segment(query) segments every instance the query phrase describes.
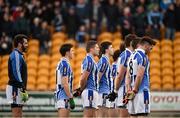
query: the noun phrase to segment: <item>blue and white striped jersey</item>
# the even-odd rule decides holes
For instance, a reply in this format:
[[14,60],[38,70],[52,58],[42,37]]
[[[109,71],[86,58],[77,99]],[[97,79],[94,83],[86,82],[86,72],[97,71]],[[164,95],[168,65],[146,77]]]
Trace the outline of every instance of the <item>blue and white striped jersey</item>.
[[98,75],[97,65],[92,55],[91,54],[87,54],[85,58],[82,63],[81,68],[81,73],[83,73],[85,71],[91,72],[90,73],[88,77],[85,89],[97,90],[97,82],[98,78],[97,75],[98,77],[97,73]]
[[149,67],[150,63],[146,54],[145,55],[145,51],[142,49],[136,49],[136,51],[131,55],[128,65],[129,72],[131,80],[131,85],[133,88],[135,81],[135,79],[137,74],[137,70],[138,66],[143,66],[145,68],[145,72],[141,83],[139,88],[138,92],[142,92],[146,89],[147,90],[149,90],[149,83],[150,85],[149,78]]
[[[128,61],[130,56],[131,56],[132,53],[131,50],[130,50],[127,48],[120,54],[117,64],[118,67],[117,68],[119,71],[119,66],[121,65],[127,68]],[[125,78],[126,74],[125,74],[120,86],[124,86],[125,84]]]
[[65,92],[63,85],[61,84],[62,82],[63,77],[67,77],[68,79],[69,88],[71,93],[72,93],[73,79],[73,73],[71,68],[70,63],[66,58],[62,58],[58,64],[56,70],[56,86],[57,100],[64,99],[69,99]]
[[111,68],[110,64],[109,59],[106,55],[102,55],[102,56],[99,61],[98,64],[98,71],[102,73],[103,73],[101,79],[100,77],[99,86],[99,93],[105,93],[109,94],[111,90]]

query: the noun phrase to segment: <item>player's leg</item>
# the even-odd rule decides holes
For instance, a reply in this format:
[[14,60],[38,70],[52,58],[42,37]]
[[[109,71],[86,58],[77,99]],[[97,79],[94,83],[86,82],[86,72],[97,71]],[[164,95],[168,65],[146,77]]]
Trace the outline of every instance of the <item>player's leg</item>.
[[69,101],[65,99],[63,100],[59,100],[56,102],[56,106],[58,109],[58,116],[61,117],[69,117],[70,109],[69,111],[70,108]]
[[119,117],[128,117],[129,115],[128,110],[125,108],[119,108]]
[[61,117],[69,117],[69,113],[70,113],[69,109],[63,108],[59,108],[58,111],[58,116]]
[[11,105],[12,116],[15,117],[22,117],[22,105],[23,107],[22,102],[20,95],[20,91],[19,88],[8,85],[7,84],[6,91],[6,95],[8,103],[12,104]]
[[127,106],[128,110],[128,111],[130,118],[137,118],[136,113],[135,115],[134,103],[133,105],[134,102],[133,101],[129,101]]
[[108,108],[109,102],[108,104],[108,99],[106,99],[107,95],[108,94],[99,94],[98,97],[98,117],[108,117]]
[[92,117],[96,117],[96,109],[94,108],[84,108],[83,115],[84,118]]
[[83,91],[81,97],[82,97],[83,109],[84,107],[83,116],[86,117],[96,117],[97,107],[97,101],[98,97],[97,99],[98,96],[96,91],[86,89],[86,90]]
[[145,90],[143,92],[137,93],[134,99],[134,105],[138,107],[135,107],[135,112],[138,117],[147,117],[150,112],[150,105],[149,100],[150,102],[150,96],[149,98],[150,94],[149,91]]
[[108,108],[99,106],[98,109],[99,107],[98,112],[98,117],[108,117],[108,111],[109,109]]
[[118,117],[117,114],[116,104],[116,100],[112,102],[108,100],[109,107],[108,112],[108,117]]
[[95,117],[98,117],[98,109],[96,109],[95,112]]
[[12,116],[12,117],[17,118],[17,117],[20,118],[22,117],[22,105],[12,104],[11,103]]
[[108,113],[108,117],[118,117],[117,114],[117,110],[114,108],[109,108]]
[[121,117],[128,117],[129,115],[127,108],[126,110],[126,105],[124,105],[123,100],[125,96],[125,87],[120,87],[118,92],[118,96],[117,101],[116,100],[117,106],[118,116]]

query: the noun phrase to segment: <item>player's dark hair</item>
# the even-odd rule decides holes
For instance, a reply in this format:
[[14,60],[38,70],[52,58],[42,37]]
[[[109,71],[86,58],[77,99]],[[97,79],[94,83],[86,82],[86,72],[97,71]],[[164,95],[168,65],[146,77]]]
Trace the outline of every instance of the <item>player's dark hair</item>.
[[73,46],[74,45],[67,43],[69,44],[64,44],[61,46],[59,51],[62,56],[65,56],[67,51],[68,52],[69,52]]
[[27,39],[28,41],[28,37],[26,35],[22,34],[17,34],[14,38],[13,43],[15,48],[17,48],[19,43],[23,44],[24,43],[24,39]]
[[117,61],[118,58],[120,54],[120,50],[116,50],[113,55],[113,60],[116,61]]
[[122,43],[121,43],[119,48],[120,52],[118,53],[122,53],[125,49],[125,45],[124,42]]
[[100,46],[100,51],[103,55],[104,54],[106,53],[106,49],[108,49],[111,44],[112,46],[112,43],[107,41],[103,42],[102,42]]
[[86,49],[87,53],[90,52],[90,49],[96,47],[94,46],[98,43],[96,41],[92,40],[91,40],[87,42]]
[[125,36],[125,42],[124,40],[125,47],[129,47],[132,40],[134,40],[137,36],[134,34],[129,34]]
[[131,45],[133,49],[133,50],[137,48],[137,46],[139,43],[141,39],[141,37],[136,37],[135,39],[131,41]]
[[151,38],[149,36],[145,36],[143,37],[142,37],[139,43],[141,45],[147,44],[147,43],[151,45],[155,45],[156,43],[156,41],[155,41]]

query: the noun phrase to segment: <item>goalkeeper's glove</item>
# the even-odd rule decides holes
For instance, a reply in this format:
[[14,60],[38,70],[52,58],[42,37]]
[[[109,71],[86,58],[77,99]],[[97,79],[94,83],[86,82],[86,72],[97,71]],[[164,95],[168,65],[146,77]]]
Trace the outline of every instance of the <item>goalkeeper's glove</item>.
[[133,90],[129,91],[127,93],[127,98],[126,99],[130,100],[134,99],[135,95],[136,95],[137,91]]
[[80,88],[76,89],[73,95],[75,97],[81,96],[81,94],[82,92]]
[[110,99],[108,100],[112,102],[115,101],[115,100],[118,95],[117,93],[113,91],[113,92],[110,93],[107,97],[107,99]]
[[29,97],[27,91],[23,89],[23,90],[20,91],[21,100],[24,102],[26,102],[27,101]]
[[70,98],[69,101],[71,110],[72,109],[76,108],[75,107],[75,103],[73,98]]

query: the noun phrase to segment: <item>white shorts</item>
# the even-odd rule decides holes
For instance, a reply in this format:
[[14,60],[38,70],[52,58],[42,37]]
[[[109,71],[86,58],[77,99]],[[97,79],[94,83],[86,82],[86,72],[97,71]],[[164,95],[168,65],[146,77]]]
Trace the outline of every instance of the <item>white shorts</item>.
[[105,98],[109,95],[104,93],[99,93],[98,98],[98,107],[105,107],[110,108],[110,103],[112,103],[108,100],[110,99]]
[[143,113],[147,114],[150,113],[150,92],[148,91],[144,91],[136,94],[134,99],[128,102],[128,106],[127,104],[129,114],[145,114]]
[[[7,85],[6,88],[6,93],[7,101],[10,105],[11,104],[23,105],[25,103],[21,100],[20,89],[21,88],[14,87],[10,85]],[[13,99],[13,95],[14,91],[16,93],[16,97],[17,98]]]
[[125,97],[126,91],[125,90],[125,86],[121,86],[118,91],[118,95],[116,103],[117,107],[121,107],[125,108],[127,107],[123,104],[123,100]]
[[59,109],[60,108],[70,109],[70,107],[69,100],[64,100],[66,99],[62,100],[57,100],[55,103],[55,108]]
[[96,108],[97,110],[98,106],[97,108],[98,96],[98,92],[94,90],[85,89],[85,91],[84,89],[81,96],[82,100],[83,108]]
[[110,101],[109,100],[110,104],[110,108],[116,108],[116,103],[117,99],[114,99],[116,100],[112,102]]

